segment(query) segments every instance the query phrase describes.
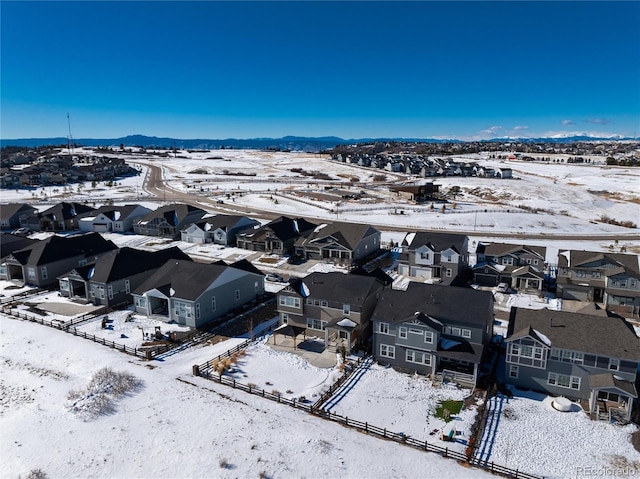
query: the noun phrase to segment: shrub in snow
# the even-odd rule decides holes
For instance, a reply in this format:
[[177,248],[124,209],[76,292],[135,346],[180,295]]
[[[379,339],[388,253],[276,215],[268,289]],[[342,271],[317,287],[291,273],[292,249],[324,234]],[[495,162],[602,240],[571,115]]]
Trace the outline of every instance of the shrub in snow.
[[121,396],[138,389],[143,383],[130,373],[113,371],[111,368],[105,367],[96,372],[84,390],[73,390],[68,393],[67,409],[85,418],[89,419],[97,416],[111,413],[115,410],[114,405],[114,400]]
[[26,477],[26,479],[47,479],[47,476],[45,472],[38,468],[39,469],[32,469]]

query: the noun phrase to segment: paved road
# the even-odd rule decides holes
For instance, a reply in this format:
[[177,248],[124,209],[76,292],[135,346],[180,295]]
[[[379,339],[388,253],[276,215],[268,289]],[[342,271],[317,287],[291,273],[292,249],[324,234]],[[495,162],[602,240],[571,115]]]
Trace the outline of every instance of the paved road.
[[[282,213],[258,209],[226,202],[222,205],[217,203],[214,199],[196,194],[190,194],[174,189],[163,179],[161,167],[148,162],[137,162],[149,168],[149,172],[145,177],[145,182],[143,189],[148,193],[154,196],[157,201],[167,201],[188,203],[220,214],[241,214],[245,215],[250,213],[252,217],[265,220],[272,220],[282,215]],[[499,232],[457,231],[456,233],[465,234],[469,236],[488,235],[495,237],[505,238],[567,240],[601,240],[612,241],[623,238],[627,240],[640,240],[640,233],[633,232],[624,236],[614,233],[603,233],[587,235],[582,234],[550,233],[524,235],[515,233]],[[407,231],[407,227],[371,224],[378,229],[386,231]],[[428,228],[416,228],[425,231],[432,231]]]

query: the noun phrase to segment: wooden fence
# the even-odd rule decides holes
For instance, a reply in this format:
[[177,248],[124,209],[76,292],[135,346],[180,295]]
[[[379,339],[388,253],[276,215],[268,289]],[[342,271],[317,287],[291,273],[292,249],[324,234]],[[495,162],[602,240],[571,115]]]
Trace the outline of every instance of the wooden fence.
[[213,371],[212,364],[225,357],[229,357],[244,349],[257,339],[250,339],[209,361],[200,365],[193,365],[193,374],[233,388],[277,402],[306,412],[323,419],[332,421],[366,434],[393,441],[419,450],[437,453],[443,457],[465,462],[493,473],[517,479],[544,479],[544,477],[527,473],[491,462],[480,461],[468,458],[467,454],[408,436],[402,432],[398,433],[387,430],[366,422],[359,421],[324,410],[320,406],[330,398],[333,393],[357,370],[357,366],[366,360],[366,356],[359,358],[356,364],[336,381],[314,404],[295,398],[291,399],[283,397],[278,391],[269,392],[256,386],[242,383],[236,380]]

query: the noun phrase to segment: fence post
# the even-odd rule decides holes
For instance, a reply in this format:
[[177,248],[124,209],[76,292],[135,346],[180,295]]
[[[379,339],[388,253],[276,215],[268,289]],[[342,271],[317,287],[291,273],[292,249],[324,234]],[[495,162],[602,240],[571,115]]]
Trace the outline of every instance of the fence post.
[[365,422],[365,431],[368,432],[368,424],[369,423]]
[[192,374],[195,376],[200,376],[200,372],[199,367],[198,365],[193,365],[192,370]]
[[515,478],[518,479],[518,469],[517,467],[516,472]]
[[446,447],[445,450],[444,456],[445,458],[448,457],[448,447]]

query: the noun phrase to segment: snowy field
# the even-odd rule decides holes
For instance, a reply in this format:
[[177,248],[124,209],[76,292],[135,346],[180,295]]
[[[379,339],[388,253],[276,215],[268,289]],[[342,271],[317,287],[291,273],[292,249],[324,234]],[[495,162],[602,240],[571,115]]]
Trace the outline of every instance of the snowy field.
[[[240,341],[234,340],[212,346],[192,348],[159,361],[145,362],[57,330],[0,316],[1,344],[0,394],[0,465],[3,477],[25,477],[31,470],[40,469],[50,477],[140,477],[169,478],[182,477],[259,478],[320,477],[373,478],[406,477],[471,478],[494,477],[483,471],[465,467],[454,461],[365,435],[294,409],[190,375],[191,366],[213,358]],[[132,375],[142,383],[141,387],[114,400],[111,412],[88,418],[74,413],[67,398],[70,391],[85,390],[96,372],[105,366]]]
[[616,426],[600,421],[591,421],[575,403],[571,412],[560,412],[553,408],[551,397],[536,393],[516,390],[513,398],[509,399],[501,395],[491,397],[489,408],[490,414],[485,433],[490,432],[485,445],[483,441],[478,449],[477,457],[484,461],[497,463],[553,478],[566,478],[581,477],[580,468],[601,471],[597,477],[616,476],[605,471],[621,467],[631,471],[630,477],[640,472],[640,452],[636,451],[631,443],[631,434],[638,430],[636,425]]

